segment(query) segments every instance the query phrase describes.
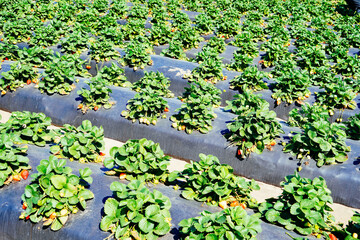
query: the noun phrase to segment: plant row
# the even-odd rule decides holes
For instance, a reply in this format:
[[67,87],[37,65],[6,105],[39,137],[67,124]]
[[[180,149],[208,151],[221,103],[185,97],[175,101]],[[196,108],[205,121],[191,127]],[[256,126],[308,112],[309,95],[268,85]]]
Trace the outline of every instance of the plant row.
[[[160,145],[147,139],[128,140],[122,147],[112,147],[109,158],[96,158],[88,161],[102,162],[107,169],[106,175],[115,175],[130,181],[127,185],[114,181],[110,187],[114,196],[107,199],[104,206],[104,214],[99,227],[104,231],[109,231],[117,239],[155,239],[169,232],[171,227],[170,200],[157,190],[150,192],[144,185],[145,181],[155,183],[164,182],[174,185],[174,189],[182,188],[181,196],[186,199],[204,202],[210,205],[218,205],[225,210],[216,213],[204,212],[198,217],[183,220],[179,223],[182,239],[253,239],[261,231],[260,218],[270,223],[274,223],[304,235],[324,236],[331,239],[336,236],[341,239],[356,239],[359,232],[359,216],[357,212],[346,227],[335,225],[330,206],[332,202],[331,193],[323,178],[308,179],[300,177],[298,173],[286,177],[281,184],[283,191],[280,196],[259,204],[249,193],[260,188],[254,180],[248,181],[233,174],[230,166],[221,163],[215,156],[200,154],[200,161],[187,164],[184,170],[171,172],[166,169],[171,159],[162,152]],[[88,188],[92,181],[90,168],[79,169],[79,176],[72,173],[72,169],[66,166],[66,158],[84,163],[79,155],[98,151],[104,147],[101,128],[93,127],[89,121],[85,121],[77,128],[67,125],[57,130],[47,130],[51,120],[42,114],[19,113],[15,112],[7,123],[1,124],[4,134],[2,134],[1,165],[6,167],[1,172],[6,185],[20,177],[26,180],[30,167],[25,148],[20,148],[12,142],[23,143],[35,143],[27,140],[27,136],[22,134],[26,130],[33,131],[36,124],[37,132],[52,136],[55,144],[50,149],[52,155],[47,159],[42,160],[36,168],[38,172],[31,175],[32,181],[25,187],[25,191],[21,198],[23,203],[23,211],[19,218],[36,223],[42,220],[44,227],[49,226],[54,231],[60,230],[66,223],[70,215],[86,209],[86,202],[95,196]],[[21,131],[9,127],[17,121],[25,128]],[[248,206],[259,213],[250,216],[243,210]],[[22,123],[20,117],[26,115],[33,123]]]

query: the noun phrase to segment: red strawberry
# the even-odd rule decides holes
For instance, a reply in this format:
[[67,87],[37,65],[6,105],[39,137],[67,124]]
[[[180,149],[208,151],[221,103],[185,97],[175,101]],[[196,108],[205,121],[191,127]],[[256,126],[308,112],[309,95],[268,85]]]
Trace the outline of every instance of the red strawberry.
[[21,172],[21,177],[25,180],[28,178],[29,174],[28,170],[24,170],[22,171]]

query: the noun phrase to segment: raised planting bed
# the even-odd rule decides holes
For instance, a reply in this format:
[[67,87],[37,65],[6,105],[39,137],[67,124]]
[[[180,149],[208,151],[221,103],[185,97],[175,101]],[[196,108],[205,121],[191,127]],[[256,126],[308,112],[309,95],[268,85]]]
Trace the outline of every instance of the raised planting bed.
[[[37,224],[33,224],[28,221],[20,221],[19,217],[22,211],[21,205],[22,205],[20,196],[24,193],[25,186],[31,182],[31,178],[4,187],[0,189],[0,199],[1,203],[0,218],[0,234],[4,240],[21,238],[44,239],[103,239],[109,236],[109,233],[101,231],[99,226],[101,219],[104,214],[104,204],[107,199],[113,196],[110,188],[110,184],[115,181],[119,181],[118,177],[106,176],[104,173],[106,169],[100,167],[101,165],[92,163],[88,164],[83,164],[68,161],[67,166],[69,166],[74,170],[74,174],[78,174],[79,169],[87,167],[91,169],[93,181],[89,188],[95,195],[94,199],[87,201],[87,209],[71,215],[65,226],[57,232],[51,231],[50,228],[44,228],[41,223]],[[162,184],[154,185],[150,184],[146,186],[152,191],[155,189],[159,191],[171,200],[171,206],[170,210],[172,227],[170,233],[158,239],[179,239],[179,227],[178,223],[182,220],[187,218],[199,216],[200,212],[204,211],[217,212],[222,209],[219,207],[212,207],[202,203],[185,199],[180,196],[182,189],[175,191],[173,186],[166,186]],[[257,235],[257,239],[266,239],[273,238],[286,240],[290,238],[285,234],[289,231],[277,226],[261,221],[262,232]],[[41,159],[48,159],[50,152],[49,146],[41,148],[33,146],[29,146],[28,152],[29,164],[34,167],[31,173],[36,172],[35,167],[39,164]],[[299,237],[298,233],[290,232],[292,236]],[[119,182],[127,184],[129,181],[123,180]],[[253,214],[253,211],[248,210],[248,214]],[[313,236],[309,239],[316,239]]]
[[[249,158],[243,160],[239,159],[236,147],[231,147],[223,135],[227,130],[226,124],[237,115],[217,109],[214,110],[218,117],[213,122],[213,129],[207,135],[196,132],[189,134],[171,127],[172,122],[168,118],[177,112],[174,111],[182,105],[178,99],[167,99],[169,106],[169,111],[166,119],[160,119],[155,126],[148,126],[144,124],[133,123],[120,115],[126,108],[127,101],[133,97],[136,93],[125,88],[111,87],[113,93],[109,95],[116,103],[110,110],[99,109],[98,111],[89,110],[85,115],[77,108],[81,99],[74,90],[67,96],[60,96],[56,94],[51,96],[43,94],[38,90],[30,86],[27,86],[2,96],[0,103],[0,108],[7,111],[22,111],[43,112],[52,119],[54,124],[59,125],[67,124],[80,125],[85,118],[91,121],[96,125],[104,127],[105,135],[110,138],[122,141],[132,139],[147,138],[160,143],[165,153],[183,159],[189,159],[198,160],[199,153],[216,155],[222,162],[232,166],[236,174],[268,183],[278,185],[285,175],[293,173],[299,165],[299,161],[292,155],[283,153],[281,144],[274,145],[272,152],[265,149],[262,154],[252,153]],[[352,150],[349,154],[349,160],[344,163],[317,168],[315,161],[310,160],[309,165],[305,166],[301,172],[304,177],[313,178],[321,175],[326,179],[333,195],[334,201],[356,208],[360,208],[360,202],[354,191],[358,191],[360,179],[358,163],[357,159],[360,153],[359,141],[347,140],[346,144],[350,146]],[[288,134],[292,131],[301,131],[297,128],[290,128],[283,121],[281,125],[286,134],[281,134],[280,142],[289,140]],[[84,81],[81,77],[76,89],[86,88]]]

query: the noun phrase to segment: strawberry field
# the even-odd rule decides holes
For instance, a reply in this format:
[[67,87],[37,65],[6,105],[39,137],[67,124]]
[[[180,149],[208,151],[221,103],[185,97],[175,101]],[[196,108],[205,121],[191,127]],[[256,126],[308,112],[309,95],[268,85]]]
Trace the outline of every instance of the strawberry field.
[[[0,212],[0,236],[11,239],[25,235],[37,239],[87,239],[91,238],[142,239],[289,239],[321,238],[326,239],[356,239],[360,233],[360,215],[356,212],[349,223],[341,225],[335,223],[328,204],[335,202],[360,209],[360,176],[359,171],[360,131],[360,16],[349,9],[344,1],[304,0],[295,1],[173,0],[114,0],[65,0],[55,1],[5,0],[0,3],[0,53],[1,65],[0,92],[0,109],[12,112],[11,118],[0,126],[0,198],[5,207]],[[283,187],[281,196],[260,203],[249,194],[260,189],[255,180]],[[193,161],[182,171],[168,171],[170,156]],[[104,136],[127,143],[111,149],[109,156],[104,156]],[[62,127],[56,130],[49,128],[51,124]]]

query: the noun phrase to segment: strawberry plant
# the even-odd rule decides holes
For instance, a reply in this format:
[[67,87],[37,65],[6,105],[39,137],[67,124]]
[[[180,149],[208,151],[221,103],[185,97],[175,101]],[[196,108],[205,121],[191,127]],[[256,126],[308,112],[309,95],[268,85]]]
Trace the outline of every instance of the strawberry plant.
[[226,111],[230,111],[238,115],[246,115],[251,112],[261,108],[259,107],[264,104],[267,104],[266,100],[262,99],[260,95],[256,95],[250,90],[246,89],[242,89],[242,94],[238,94],[234,95],[234,99],[230,101],[226,101],[227,105],[224,109]]
[[274,69],[273,69],[269,75],[270,78],[277,77],[279,77],[286,74],[291,71],[294,71],[297,66],[297,62],[292,59],[287,59],[285,60],[281,60],[276,64]]
[[112,59],[116,59],[120,57],[120,55],[118,51],[114,48],[113,43],[105,40],[99,40],[91,43],[89,50],[90,51],[91,59],[95,60],[97,62],[104,61],[108,61]]
[[346,134],[344,130],[345,126],[337,123],[331,123],[328,121],[320,118],[318,121],[307,124],[304,127],[304,132],[296,135],[292,137],[290,142],[284,147],[284,152],[288,152],[297,157],[301,161],[306,158],[311,158],[315,160],[318,167],[326,165],[344,162],[348,160],[347,152],[351,151],[350,147],[345,144]]
[[65,54],[60,57],[60,53],[56,52],[52,63],[48,63],[51,65],[57,65],[62,66],[69,69],[69,71],[65,71],[65,72],[69,77],[79,75],[77,76],[87,77],[91,77],[91,75],[87,70],[83,68],[83,65],[85,65],[85,60],[82,60],[78,54]]
[[268,150],[272,150],[272,148],[276,143],[275,139],[282,133],[284,133],[279,122],[276,119],[276,113],[273,111],[269,111],[269,104],[263,103],[259,108],[254,111],[250,112],[246,114],[242,114],[236,117],[231,123],[227,124],[228,131],[230,132],[224,135],[232,145],[238,146],[237,156],[241,158],[247,157],[253,152],[260,154],[267,148]]
[[200,33],[201,34],[211,34],[214,30],[214,22],[207,14],[203,13],[198,15],[195,17],[195,27],[196,31]]
[[289,114],[288,124],[293,127],[298,127],[302,128],[307,124],[318,121],[321,119],[326,120],[328,120],[329,116],[328,110],[322,106],[316,105],[311,105],[307,103],[303,104],[300,109],[292,109]]
[[90,162],[102,162],[102,158],[100,155],[100,151],[104,150],[105,146],[104,137],[104,132],[102,127],[99,128],[95,126],[93,126],[89,120],[84,120],[80,126],[76,128],[76,127],[65,123],[61,129],[57,131],[57,136],[54,137],[54,142],[58,145],[53,145],[50,149],[51,153],[60,158],[66,157],[70,159],[71,161],[76,160],[81,163]]
[[259,71],[257,67],[253,66],[248,66],[248,67],[244,69],[243,73],[230,80],[230,89],[238,89],[245,88],[254,91],[259,91],[264,89],[268,89],[268,88],[267,84],[262,80],[265,78],[265,74],[263,72]]
[[118,65],[113,62],[112,63],[111,67],[105,66],[99,72],[97,77],[101,79],[106,82],[107,85],[111,85],[123,87],[130,87],[131,85],[131,83],[125,80],[127,79],[125,75],[124,74],[124,69],[120,68]]
[[138,119],[140,123],[148,124],[147,125],[151,124],[156,125],[158,117],[166,118],[166,115],[162,115],[164,111],[168,111],[169,105],[168,107],[167,101],[160,96],[150,90],[149,92],[141,92],[140,94],[136,94],[135,97],[129,100],[126,107],[127,110],[122,111],[121,115],[134,122]]
[[134,68],[135,72],[139,66],[142,70],[147,65],[152,65],[151,55],[150,57],[151,52],[147,49],[147,45],[143,43],[140,43],[136,41],[131,41],[125,50],[125,55],[122,60],[122,64],[125,65],[129,65],[129,66]]
[[[224,65],[221,60],[223,58],[221,58],[217,56],[216,58],[211,58],[209,57],[204,59],[204,60],[199,66],[194,68],[191,73],[189,77],[189,81],[196,81],[203,80],[214,84],[218,82],[218,81],[222,81],[226,79],[223,74],[222,70],[224,66]],[[188,76],[184,76],[185,79]]]
[[110,101],[110,93],[112,93],[112,91],[107,85],[106,81],[102,79],[102,75],[99,76],[91,79],[91,81],[85,80],[85,83],[89,85],[90,90],[83,88],[82,89],[77,91],[77,94],[81,96],[82,97],[82,101],[80,105],[77,107],[83,112],[81,113],[85,113],[90,109],[94,109],[92,110],[97,111],[100,107],[104,107],[104,109],[110,109],[114,104],[115,103]]
[[300,66],[304,69],[310,70],[309,71],[309,72],[315,68],[323,66],[327,66],[328,61],[326,56],[325,54],[325,50],[319,45],[315,46],[312,46],[304,48],[301,49],[298,55],[299,57],[303,58],[299,63]]
[[167,169],[170,163],[170,157],[165,155],[161,149],[159,144],[144,138],[139,140],[128,140],[125,144],[120,147],[113,147],[110,151],[110,158],[105,158],[104,165],[107,169],[111,169],[106,174],[116,175],[120,175],[120,178],[125,178],[130,181],[136,179],[145,182],[151,181],[154,183],[167,181],[167,179],[169,172]]
[[7,122],[2,125],[0,132],[3,134],[10,134],[13,141],[16,142],[22,142],[28,144],[34,144],[38,146],[45,146],[46,142],[51,140],[50,130],[49,132],[48,128],[51,124],[51,118],[47,117],[42,113],[33,113],[26,111],[22,112],[12,112],[11,116]]
[[291,59],[291,55],[288,51],[287,44],[285,47],[283,42],[282,41],[278,39],[274,39],[267,42],[263,45],[266,52],[266,54],[262,62],[265,67],[269,67],[274,66],[280,61],[282,60]]
[[92,6],[92,7],[98,11],[98,12],[103,13],[107,11],[109,7],[109,2],[106,0],[94,0]]
[[20,181],[22,175],[24,180],[26,180],[28,174],[28,170],[31,168],[28,163],[29,163],[29,159],[25,155],[27,150],[27,146],[25,147],[21,147],[13,146],[13,141],[12,143],[11,138],[8,134],[2,133],[0,139],[0,163],[1,167],[0,172],[0,187],[9,184],[14,181]]
[[111,5],[110,6],[109,11],[109,15],[110,15],[117,18],[122,18],[126,16],[126,15],[129,11],[129,7],[127,6],[125,1],[113,1]]
[[340,227],[337,227],[335,228],[337,236],[338,234],[340,239],[349,240],[357,240],[360,234],[360,214],[359,212],[355,212],[351,218],[351,220],[349,220],[347,226],[345,227],[341,225],[341,229]]
[[307,88],[310,87],[311,82],[309,76],[306,72],[298,70],[293,70],[273,80],[277,82],[273,90],[272,98],[276,100],[276,104],[279,105],[283,101],[287,103],[287,104],[291,104],[295,101],[299,103],[303,100],[309,97],[311,93]]
[[66,53],[71,54],[76,53],[80,53],[88,49],[87,43],[89,40],[90,39],[88,35],[83,33],[79,31],[73,31],[68,37],[61,40],[60,42],[61,46],[61,50]]
[[3,60],[8,60],[12,61],[17,60],[19,56],[19,52],[23,51],[16,45],[11,44],[6,41],[5,41],[1,44],[0,45],[0,53],[1,57],[0,58],[3,62]]
[[242,42],[237,42],[236,46],[240,48],[236,52],[247,56],[253,58],[257,57],[259,54],[258,44],[252,41],[246,41]]
[[29,42],[30,45],[34,45],[47,47],[49,46],[56,45],[59,41],[59,37],[58,33],[55,28],[51,25],[47,25],[49,26],[42,26],[38,28],[36,28],[34,32],[35,34],[35,36],[31,37],[31,39]]
[[155,189],[151,193],[140,180],[133,180],[127,185],[117,182],[113,182],[110,186],[110,188],[113,192],[113,196],[107,199],[104,206],[104,210],[105,216],[101,219],[100,228],[103,231],[110,231],[111,233],[110,237],[113,236],[117,239],[130,239],[134,238],[141,240],[155,240],[169,232],[171,225],[171,216],[169,210],[171,206],[170,199]]
[[318,86],[324,87],[329,84],[334,83],[336,83],[338,80],[339,79],[335,77],[335,73],[332,72],[330,68],[325,66],[320,66],[322,67],[314,68],[310,77],[311,77],[311,81],[313,85]]
[[100,34],[100,38],[105,39],[103,40],[111,42],[113,43],[115,47],[119,47],[123,48],[124,46],[124,39],[125,37],[119,27],[111,26],[110,27],[106,27],[100,31],[99,36]]
[[188,84],[189,84],[189,87],[185,87],[185,91],[182,96],[178,98],[183,102],[187,103],[191,103],[192,100],[198,98],[198,97],[202,97],[206,98],[209,102],[210,105],[216,108],[220,106],[221,102],[221,90],[216,87],[212,84],[204,81],[203,80],[199,80]]
[[84,187],[93,182],[90,176],[93,172],[88,168],[78,170],[80,171],[80,177],[72,173],[72,169],[69,167],[65,167],[66,163],[65,159],[58,160],[55,156],[50,156],[48,160],[43,159],[37,167],[38,174],[36,173],[31,176],[33,179],[31,183],[25,187],[25,191],[21,198],[23,202],[23,209],[26,209],[20,214],[20,219],[29,219],[33,223],[37,223],[43,219],[43,226],[51,226],[51,230],[56,231],[60,230],[66,223],[71,213],[76,214],[80,208],[81,209],[86,210],[86,201],[90,199],[94,198],[94,194],[89,190]]
[[360,114],[356,114],[353,116],[349,117],[349,119],[345,122],[346,128],[346,132],[349,138],[352,139],[356,140],[360,140]]
[[122,27],[121,31],[126,41],[127,40],[133,40],[135,37],[140,36],[144,36],[145,34],[145,20],[141,19],[130,19],[125,26]]
[[9,21],[5,22],[3,27],[4,37],[11,43],[15,44],[21,42],[25,42],[30,40],[32,36],[32,27],[36,27],[34,26],[30,26],[32,21],[28,21],[27,17],[22,19],[18,19],[13,21]]
[[139,4],[135,4],[130,11],[128,17],[128,19],[142,19],[146,20],[148,16],[148,8],[144,5]]
[[200,64],[203,62],[208,58],[212,58],[221,60],[218,55],[220,54],[214,49],[210,47],[206,46],[204,46],[201,51],[196,54],[196,56],[193,61],[194,61]]
[[229,63],[228,68],[229,70],[238,71],[242,71],[249,66],[253,64],[253,58],[241,53],[241,49],[240,51],[239,49],[235,51],[233,55],[233,60],[232,58],[230,65]]
[[259,218],[259,214],[248,215],[246,211],[239,206],[237,207],[225,209],[223,211],[215,213],[211,213],[207,211],[202,212],[201,216],[182,220],[179,224],[180,228],[180,233],[183,239],[187,240],[194,239],[244,239],[242,240],[256,239],[256,235],[262,231],[261,226],[261,222]]
[[341,80],[338,77],[336,83],[326,85],[325,88],[325,92],[319,92],[317,95],[317,100],[318,104],[323,105],[324,105],[329,109],[330,115],[333,115],[333,111],[335,108],[340,109],[355,109],[357,106],[355,101],[354,100],[357,94],[354,90],[352,86]]
[[167,97],[165,98],[170,98],[174,97],[174,95],[168,88],[170,87],[170,83],[169,78],[165,77],[163,73],[157,71],[157,72],[150,71],[150,72],[145,71],[143,77],[138,81],[133,84],[132,89],[133,91],[140,92],[152,92],[160,96]]
[[328,212],[332,210],[329,204],[333,203],[331,192],[327,187],[326,182],[322,177],[311,179],[301,177],[296,171],[293,175],[285,176],[285,181],[281,182],[281,185],[283,189],[282,194],[276,198],[271,198],[260,204],[259,209],[260,212],[268,222],[275,223],[284,227],[290,231],[294,230],[303,235],[321,235],[325,231],[329,231],[331,222],[334,221],[334,217]]
[[186,25],[182,27],[181,30],[177,31],[173,39],[175,41],[176,41],[180,42],[183,48],[188,49],[197,48],[199,47],[199,43],[204,40],[195,29],[190,26]]
[[215,52],[219,53],[223,53],[225,51],[226,47],[225,40],[223,38],[211,37],[210,39],[204,47],[209,47],[215,51]]
[[354,57],[350,56],[346,56],[348,57],[338,61],[334,68],[338,75],[339,74],[340,74],[344,76],[353,76],[359,74],[360,74],[360,59],[356,54]]
[[153,44],[157,46],[166,44],[170,42],[172,40],[173,34],[171,30],[171,26],[164,24],[154,24],[150,30],[149,39]]
[[172,26],[176,28],[177,26],[178,28],[182,27],[187,26],[185,27],[190,27],[191,21],[188,15],[180,10],[181,9],[177,9],[173,14],[170,19],[172,20]]
[[[202,202],[206,202],[210,205],[216,205],[220,204],[224,208],[229,204],[237,201],[240,206],[240,203],[246,204],[251,207],[255,207],[257,203],[255,199],[251,198],[250,193],[254,190],[259,190],[260,188],[258,184],[254,180],[250,181],[247,181],[243,178],[233,174],[233,168],[230,166],[225,164],[221,164],[218,158],[212,155],[199,154],[200,162],[195,162],[191,161],[190,164],[185,164],[185,169],[181,172],[172,172],[169,177],[169,181],[176,178],[185,181],[182,186],[184,189],[181,195],[186,199],[190,200],[194,200]],[[226,202],[223,206],[221,202]]]
[[52,94],[57,93],[61,95],[68,95],[75,87],[73,80],[76,73],[76,69],[69,68],[69,62],[58,61],[60,62],[47,63],[43,63],[46,67],[45,71],[42,74],[43,79],[38,83],[38,87],[41,92],[42,93],[46,92],[48,94]]
[[152,9],[151,17],[152,15],[151,22],[152,23],[160,25],[166,25],[170,23],[166,21],[169,19],[169,15],[165,8],[161,7],[154,9]]
[[34,46],[29,48],[24,48],[20,51],[18,53],[18,57],[19,61],[32,65],[35,67],[40,67],[44,66],[44,62],[49,62],[53,61],[54,57],[54,52],[52,49],[40,47],[38,46]]
[[186,131],[186,133],[191,134],[194,130],[203,133],[208,133],[212,128],[211,121],[217,117],[212,108],[208,100],[205,96],[201,96],[197,98],[188,99],[188,103],[184,104],[179,108],[174,111],[178,111],[178,113],[170,118],[173,123],[172,127],[180,131],[181,130]]
[[216,30],[216,35],[219,37],[225,38],[229,38],[234,36],[238,34],[240,31],[240,27],[239,22],[235,19],[225,17],[223,18],[222,18],[217,21]]
[[183,60],[187,60],[186,54],[185,53],[182,47],[181,42],[177,41],[172,41],[169,43],[169,47],[166,49],[162,50],[161,55],[164,56],[169,57],[175,59]]
[[20,87],[24,87],[26,84],[30,84],[34,81],[38,81],[38,75],[37,70],[34,70],[33,66],[32,66],[28,64],[19,62],[14,62],[16,63],[11,64],[11,68],[10,71],[1,73],[2,77],[0,80],[0,85],[1,95],[5,95],[7,91],[16,91],[16,89]]

